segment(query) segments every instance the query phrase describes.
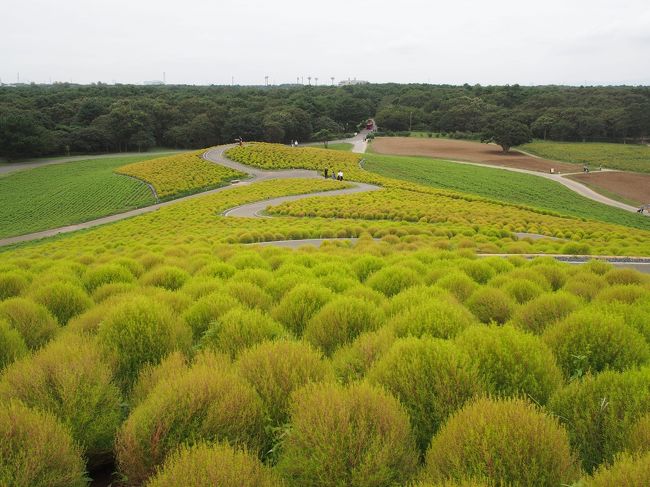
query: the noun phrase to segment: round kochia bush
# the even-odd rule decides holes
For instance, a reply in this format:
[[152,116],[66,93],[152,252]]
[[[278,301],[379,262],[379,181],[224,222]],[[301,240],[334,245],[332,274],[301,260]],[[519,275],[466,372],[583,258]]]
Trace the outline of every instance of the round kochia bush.
[[456,342],[461,349],[465,351],[476,365],[483,380],[490,393],[500,396],[516,396],[522,394],[532,398],[536,403],[544,404],[553,392],[562,385],[562,373],[551,350],[539,337],[525,333],[511,326],[474,326],[467,329],[457,337]]
[[476,321],[473,315],[460,305],[446,300],[431,301],[409,309],[401,313],[389,322],[396,335],[400,337],[409,336],[420,336],[427,335],[440,338],[448,338],[453,337]]
[[486,287],[477,289],[470,297],[466,303],[471,312],[483,323],[497,322],[501,324],[506,322],[513,313],[515,306],[513,299],[500,289]]
[[621,451],[627,446],[631,432],[639,418],[650,411],[650,368],[621,372],[606,371],[594,376],[588,376],[580,381],[575,381],[556,392],[551,398],[547,407],[567,426],[573,448],[581,455],[583,467],[589,472],[602,463],[612,461],[615,454]]
[[650,413],[647,413],[638,420],[631,429],[626,445],[626,450],[632,452],[650,452]]
[[604,465],[597,470],[593,475],[583,480],[580,485],[586,487],[610,487],[614,486],[635,487],[647,487],[650,477],[650,452],[646,452],[648,453],[635,455],[624,454],[618,455],[612,465]]
[[427,452],[424,476],[435,481],[447,479],[461,480],[476,477],[489,479],[491,485],[554,487],[571,483],[579,478],[580,470],[570,447],[567,433],[553,417],[547,415],[527,401],[512,398],[498,400],[483,398],[469,404],[452,416],[433,439]]
[[373,364],[390,349],[396,338],[393,331],[388,327],[383,327],[376,331],[363,333],[356,338],[352,343],[341,347],[336,351],[332,357],[332,363],[337,377],[345,383],[362,379]]
[[29,283],[23,272],[16,271],[0,272],[0,301],[12,297],[20,295],[28,287]]
[[417,443],[422,452],[426,449],[433,434],[448,416],[481,390],[481,385],[476,371],[467,355],[450,342],[426,337],[416,338],[411,337],[397,340],[388,352],[376,362],[367,374],[368,380],[372,383],[380,385],[393,394],[407,408],[416,436]]
[[216,292],[203,297],[197,301],[182,314],[185,321],[191,328],[195,339],[199,339],[208,328],[211,322],[216,320],[232,309],[239,306],[239,302],[234,298],[228,295]]
[[409,287],[424,283],[422,279],[417,272],[409,268],[396,265],[385,267],[372,274],[367,280],[367,285],[376,290],[390,297]]
[[116,370],[116,377],[125,389],[130,389],[136,379],[141,368],[146,365],[159,363],[168,353],[189,348],[191,341],[191,331],[185,324],[176,320],[168,309],[158,301],[142,297],[135,298],[118,304],[99,326],[98,333],[98,339],[105,352],[115,364]]
[[85,467],[79,449],[65,427],[51,414],[29,408],[18,401],[0,402],[0,485],[16,487],[82,487],[87,485],[85,478]]
[[314,384],[298,390],[292,397],[290,428],[282,443],[278,467],[281,474],[289,481],[289,485],[302,486],[337,486],[341,485],[357,487],[385,485],[405,485],[413,476],[417,467],[418,458],[407,414],[397,400],[382,390],[362,382],[348,387],[332,384]]
[[220,443],[210,444],[204,442],[191,446],[183,446],[168,456],[159,472],[144,485],[148,487],[215,487],[277,487],[281,485],[281,481],[271,469],[265,466],[252,454],[244,450],[235,449],[228,445]]
[[579,300],[573,295],[566,293],[548,293],[540,296],[524,305],[516,313],[513,320],[516,325],[524,330],[537,334],[541,334],[547,326],[564,318],[578,308],[579,304]]
[[32,349],[36,349],[42,346],[50,340],[58,332],[59,328],[58,324],[55,319],[45,307],[30,300],[25,298],[12,298],[0,303],[0,319],[6,320],[14,329],[18,330],[28,347]]
[[118,433],[115,449],[120,472],[127,477],[128,483],[138,485],[148,478],[163,461],[167,455],[182,444],[200,441],[227,441],[234,445],[242,445],[258,453],[265,441],[264,427],[266,413],[260,398],[251,385],[222,362],[218,367],[208,360],[196,363],[188,372],[167,380],[161,380],[144,401],[135,408]]
[[305,343],[283,340],[272,342],[265,342],[244,351],[240,356],[236,364],[239,371],[255,388],[266,405],[273,424],[278,425],[286,421],[289,397],[292,392],[300,387],[312,382],[317,382],[333,378],[331,366],[322,360],[321,354]]
[[624,324],[621,318],[603,313],[602,310],[590,309],[583,309],[571,315],[564,320],[549,327],[545,330],[543,338],[553,351],[566,377],[579,377],[588,371],[595,373],[608,369],[621,371],[633,366],[647,363],[650,358],[650,347],[643,336],[631,326]]
[[83,312],[92,306],[93,302],[83,290],[79,287],[68,283],[53,283],[42,287],[37,290],[34,295],[34,300],[46,307],[57,319],[61,325],[65,325],[73,317]]
[[25,342],[19,332],[12,327],[4,320],[0,319],[0,373],[4,367],[27,354],[28,350]]
[[113,283],[128,283],[132,282],[136,279],[131,272],[126,268],[120,265],[112,264],[105,264],[92,268],[88,269],[84,275],[83,280],[86,287],[90,292],[103,285]]
[[350,297],[338,297],[325,305],[320,310],[308,323],[304,332],[304,338],[327,354],[331,354],[340,346],[354,340],[361,332],[375,330],[380,326],[384,317],[382,312],[373,304],[361,299]]
[[287,293],[273,310],[271,314],[297,336],[301,336],[307,323],[334,295],[328,288],[317,284],[301,284],[296,286]]
[[94,341],[88,338],[70,334],[51,342],[32,357],[18,361],[7,368],[0,382],[0,399],[19,399],[28,406],[52,412],[64,423],[68,426],[74,438],[81,446],[92,463],[99,462],[110,456],[115,432],[121,421],[121,395],[119,390],[112,382],[112,373],[102,356],[101,351]]
[[141,283],[150,286],[161,287],[170,290],[177,290],[186,282],[189,277],[188,273],[182,269],[172,266],[161,266],[153,269],[148,272],[141,277]]

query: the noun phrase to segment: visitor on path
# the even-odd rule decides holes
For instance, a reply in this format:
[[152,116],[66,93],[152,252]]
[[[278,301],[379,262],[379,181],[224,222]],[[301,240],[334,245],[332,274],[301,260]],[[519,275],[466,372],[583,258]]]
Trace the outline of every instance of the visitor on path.
[[637,211],[637,213],[639,213],[643,214],[644,210],[649,209],[650,209],[650,204],[644,204],[646,205],[642,205]]
[[328,168],[325,168],[324,171],[324,178],[327,179],[328,175]]
[[343,181],[343,173],[344,172],[340,171],[338,173],[338,179],[339,181]]
[[298,147],[298,142],[296,139],[294,142],[294,146],[297,147]]

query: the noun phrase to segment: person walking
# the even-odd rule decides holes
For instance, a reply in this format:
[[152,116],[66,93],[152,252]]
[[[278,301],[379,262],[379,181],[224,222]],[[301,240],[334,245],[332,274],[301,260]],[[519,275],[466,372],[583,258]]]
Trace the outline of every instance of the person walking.
[[328,177],[328,168],[325,168],[324,171],[324,178],[327,179]]
[[343,173],[344,172],[340,171],[338,173],[338,178],[336,178],[340,181],[343,181]]

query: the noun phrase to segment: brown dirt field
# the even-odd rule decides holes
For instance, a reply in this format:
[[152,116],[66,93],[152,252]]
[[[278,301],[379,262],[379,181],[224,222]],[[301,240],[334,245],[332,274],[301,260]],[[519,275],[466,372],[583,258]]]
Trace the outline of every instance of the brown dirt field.
[[492,144],[484,144],[477,142],[447,139],[398,137],[382,137],[374,140],[371,146],[373,152],[380,154],[415,156],[423,156],[435,158],[488,164],[549,173],[551,168],[562,173],[572,173],[582,170],[578,165],[552,161],[527,155],[513,151],[504,155],[500,147]]
[[650,203],[650,175],[646,174],[612,171],[572,175],[571,178],[580,182],[590,187],[596,191],[600,189],[619,195],[629,200],[638,204],[646,204]]

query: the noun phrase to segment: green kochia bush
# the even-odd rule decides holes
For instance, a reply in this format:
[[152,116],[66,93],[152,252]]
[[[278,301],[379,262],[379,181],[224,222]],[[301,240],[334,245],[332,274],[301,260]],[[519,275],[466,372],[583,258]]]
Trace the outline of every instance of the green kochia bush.
[[4,367],[5,367],[28,353],[28,349],[20,333],[12,327],[4,320],[0,319],[0,373]]
[[10,487],[81,487],[86,486],[84,463],[79,450],[66,428],[51,414],[31,409],[18,401],[0,402],[0,485]]
[[467,305],[470,310],[481,322],[485,323],[494,322],[503,324],[509,319],[513,312],[515,307],[515,303],[504,291],[494,288],[485,287],[477,290],[473,293],[467,301]]
[[50,340],[58,332],[59,328],[57,321],[55,319],[45,307],[25,298],[12,298],[0,303],[0,319],[5,319],[14,329],[18,330],[29,348],[36,349],[42,346]]
[[460,305],[446,300],[438,300],[425,303],[401,313],[389,322],[397,337],[427,335],[440,338],[448,338],[453,337],[476,321],[473,315]]
[[114,435],[121,421],[121,407],[122,401],[119,389],[113,384],[111,371],[102,356],[100,349],[91,339],[71,334],[51,342],[32,357],[18,361],[7,368],[0,382],[0,399],[18,399],[29,406],[52,412],[64,423],[68,426],[74,438],[81,446],[92,463],[101,462],[111,455]]
[[23,272],[15,271],[11,271],[7,272],[0,272],[0,301],[11,297],[18,296],[25,291],[29,284],[29,283]]
[[458,300],[463,302],[468,299],[471,294],[478,288],[478,285],[468,276],[464,273],[458,271],[454,271],[440,278],[436,283],[436,287],[438,287],[448,291],[455,296]]
[[541,334],[547,326],[562,319],[578,308],[579,304],[579,300],[571,294],[559,292],[561,293],[551,293],[542,295],[522,306],[517,312],[514,317],[514,322],[518,327],[536,334]]
[[93,302],[84,291],[80,287],[67,283],[52,283],[38,289],[34,294],[34,300],[47,308],[57,319],[61,325],[65,325],[73,317],[83,312],[92,306]]
[[189,348],[191,341],[191,332],[188,326],[176,319],[166,307],[157,301],[142,297],[137,297],[117,305],[99,326],[98,333],[98,340],[108,357],[114,362],[116,370],[116,376],[120,383],[126,390],[130,389],[136,379],[141,368],[146,365],[159,363],[167,354],[176,350],[184,350]]
[[536,403],[544,404],[552,393],[562,385],[562,374],[551,351],[539,337],[522,332],[511,326],[472,326],[457,337],[456,342],[460,348],[466,352],[477,366],[480,374],[490,393],[501,396],[525,395],[532,398]]
[[647,487],[650,477],[650,452],[644,454],[636,455],[622,454],[617,456],[613,464],[609,465],[604,465],[595,472],[592,476],[585,479],[580,483],[580,486],[589,487],[610,487],[614,486],[635,487]]
[[341,347],[336,351],[332,357],[332,363],[337,376],[341,380],[346,383],[362,379],[371,366],[382,356],[389,350],[396,339],[394,332],[390,327],[383,327],[376,331],[363,333],[356,338],[352,343]]
[[[143,402],[155,387],[164,379],[172,379],[180,376],[186,373],[189,367],[186,356],[182,353],[177,351],[168,355],[159,363],[155,365],[148,365],[142,368],[134,385],[131,391],[130,398],[130,405],[132,408]],[[224,361],[229,363],[229,359],[224,356]]]
[[233,358],[241,351],[253,345],[266,340],[271,340],[286,336],[287,334],[283,326],[267,315],[256,309],[251,310],[247,309],[235,308],[227,313],[211,324],[204,334],[200,341],[200,347],[227,353]]
[[331,300],[334,295],[329,289],[323,286],[315,284],[300,284],[286,294],[272,312],[273,316],[297,336],[301,336],[307,323],[320,309],[324,305]]
[[216,292],[203,297],[197,301],[184,312],[183,317],[185,321],[191,328],[195,339],[200,338],[210,325],[210,323],[219,318],[230,310],[239,306],[239,302],[234,298],[228,295]]
[[548,407],[567,426],[572,445],[580,454],[584,468],[589,472],[602,463],[611,461],[616,453],[622,451],[627,444],[631,429],[643,414],[650,412],[650,368],[621,372],[608,371],[573,382],[556,392],[549,401]]
[[252,454],[244,450],[235,449],[224,443],[210,444],[204,442],[191,446],[183,446],[168,456],[159,472],[144,485],[148,487],[215,487],[277,487],[281,485],[281,481],[271,469],[265,466]]
[[593,309],[584,309],[571,315],[561,322],[548,327],[544,333],[543,338],[553,351],[566,377],[579,377],[588,371],[596,373],[606,369],[612,369],[621,371],[636,365],[647,363],[650,358],[650,348],[644,337],[632,327],[623,323],[622,319]]
[[143,285],[159,287],[174,291],[180,288],[189,279],[189,274],[182,269],[172,266],[162,266],[152,269],[141,277],[141,282]]
[[367,285],[376,290],[390,297],[409,287],[423,283],[423,279],[419,276],[417,272],[409,268],[396,265],[392,265],[381,269],[371,275],[367,280]]
[[487,477],[492,485],[555,487],[570,484],[579,478],[580,471],[575,458],[571,451],[567,433],[554,418],[545,414],[530,403],[520,399],[506,399],[496,400],[483,398],[469,404],[452,416],[433,439],[426,456],[424,475],[435,482],[450,478],[458,480]]
[[300,486],[307,485],[315,487],[342,486],[358,487],[388,485],[405,485],[413,476],[417,467],[418,457],[407,415],[398,401],[382,390],[360,382],[348,387],[332,384],[313,384],[297,391],[292,399],[290,428],[282,444],[278,469],[291,485]]
[[304,338],[330,356],[338,347],[354,340],[362,332],[376,330],[381,324],[384,317],[382,312],[374,305],[364,300],[350,297],[338,297],[328,303],[310,320],[305,329]]
[[120,430],[117,439],[115,448],[119,470],[128,479],[128,483],[138,485],[151,475],[169,453],[182,444],[203,441],[227,441],[234,445],[243,445],[257,454],[265,442],[265,412],[262,401],[251,385],[222,362],[218,365],[208,359],[195,364],[187,373],[160,382],[142,403],[135,408]]
[[256,308],[267,312],[271,307],[273,302],[272,298],[265,290],[253,283],[244,281],[242,282],[229,282],[225,287],[226,292],[227,292],[245,306],[252,309]]
[[131,272],[126,268],[122,266],[114,264],[105,264],[93,268],[89,268],[84,275],[83,280],[87,289],[91,292],[100,286],[107,284],[120,282],[125,283],[133,282],[135,278]]
[[482,385],[468,355],[449,342],[426,337],[416,338],[411,337],[397,340],[388,352],[375,363],[367,375],[369,382],[382,386],[400,400],[409,413],[420,451],[425,450],[433,434],[447,417],[482,389]]
[[632,452],[650,452],[650,413],[647,413],[638,420],[632,427],[626,443],[626,450]]

